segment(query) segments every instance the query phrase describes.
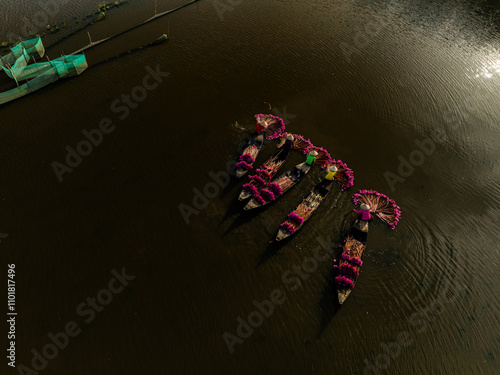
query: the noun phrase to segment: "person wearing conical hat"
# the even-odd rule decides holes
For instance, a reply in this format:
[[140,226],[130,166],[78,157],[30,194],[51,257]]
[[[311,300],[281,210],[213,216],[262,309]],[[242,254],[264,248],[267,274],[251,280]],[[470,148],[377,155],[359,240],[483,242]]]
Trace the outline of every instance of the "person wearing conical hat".
[[331,166],[328,173],[325,177],[326,180],[334,180],[336,174],[338,169],[337,168],[336,166]]
[[360,206],[360,210],[354,210],[355,213],[361,214],[361,220],[367,221],[371,219],[370,208],[370,206],[366,204],[361,204]]
[[316,156],[319,154],[314,150],[312,150],[309,154],[306,160],[306,164],[311,165],[315,162],[316,158]]
[[286,137],[286,140],[283,146],[283,149],[286,150],[291,150],[293,146],[294,142],[294,137],[292,134],[288,133]]
[[261,133],[268,125],[266,121],[264,119],[261,124],[261,122],[258,122],[256,125],[255,132],[257,135]]
[[294,137],[293,135],[289,133],[286,137],[286,141],[284,143],[282,147],[282,152],[280,152],[277,161],[280,160],[286,160],[289,154],[293,147],[294,143]]

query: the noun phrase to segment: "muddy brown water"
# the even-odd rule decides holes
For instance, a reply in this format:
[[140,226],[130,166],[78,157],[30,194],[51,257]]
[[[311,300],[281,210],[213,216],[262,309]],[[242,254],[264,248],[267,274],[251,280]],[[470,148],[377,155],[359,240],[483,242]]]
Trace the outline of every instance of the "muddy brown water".
[[[1,202],[0,232],[9,236],[0,240],[0,259],[5,279],[8,264],[16,264],[16,363],[32,368],[33,349],[52,358],[49,333],[57,334],[73,321],[79,330],[45,366],[41,374],[145,374],[154,372],[180,374],[500,374],[498,215],[500,182],[498,112],[500,72],[498,5],[494,2],[432,1],[202,1],[86,52],[90,67],[78,78],[63,80],[25,98],[0,107]],[[268,245],[287,214],[324,174],[318,168],[279,201],[257,214],[239,215],[236,199],[243,181],[232,181],[223,189],[209,183],[237,158],[237,148],[252,130],[254,114],[269,111],[286,119],[288,131],[306,136],[354,169],[355,187],[346,193],[335,188],[314,217],[291,240],[279,247]],[[53,45],[83,23],[75,23],[98,9],[95,2],[66,0],[50,11],[40,2],[0,2],[0,40],[23,33],[27,20],[40,29],[66,20],[67,28],[43,38],[50,59],[88,44],[87,30],[95,41],[136,25],[154,14],[155,2],[133,1],[109,12],[107,19]],[[331,283],[332,258],[317,247],[327,238],[338,244],[343,228],[353,219],[350,195],[364,188],[375,189],[395,199],[402,209],[402,220],[395,231],[373,222],[357,287],[340,310]],[[58,180],[52,162],[66,163],[67,146],[75,149],[84,138],[82,131],[96,129],[103,122],[107,127],[101,142]],[[105,63],[100,62],[157,38],[170,29],[170,42]],[[195,204],[203,208],[186,223],[178,206]],[[182,1],[157,1],[157,12],[177,7]],[[265,142],[258,163],[274,152],[276,142]],[[296,152],[283,168],[289,168],[305,159]],[[17,373],[3,356],[2,373]],[[214,196],[194,202],[195,189]],[[135,279],[118,284],[122,268]],[[7,323],[2,324],[2,342],[7,345]],[[9,84],[2,76],[1,88]]]

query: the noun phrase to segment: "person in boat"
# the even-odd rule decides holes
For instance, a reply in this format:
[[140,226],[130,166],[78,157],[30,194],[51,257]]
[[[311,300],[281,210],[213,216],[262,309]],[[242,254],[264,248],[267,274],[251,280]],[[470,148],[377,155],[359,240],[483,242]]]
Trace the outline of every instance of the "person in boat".
[[337,172],[337,167],[333,165],[333,166],[330,167],[327,174],[320,184],[320,187],[325,188],[331,184],[335,178],[335,176]]
[[361,214],[361,220],[367,221],[371,219],[370,208],[370,206],[366,204],[361,204],[360,206],[360,210],[354,210],[355,213]]
[[338,170],[336,166],[331,166],[328,173],[325,177],[326,180],[333,181],[337,172],[337,170]]
[[262,133],[268,125],[266,121],[264,120],[263,119],[263,124],[260,122],[259,122],[256,124],[255,133],[258,135]]
[[[310,166],[314,163],[318,154],[318,153],[314,150],[310,152],[306,160],[305,164],[306,164]],[[295,168],[293,174],[294,178],[300,178],[303,172],[302,169],[302,167],[298,168]]]
[[294,138],[292,134],[287,134],[287,138],[282,147],[282,151],[279,154],[277,158],[277,160],[286,160],[287,156],[288,158],[289,153],[293,147],[294,142]]
[[307,158],[305,163],[311,166],[315,161],[318,154],[315,150],[314,150],[310,152]]
[[294,142],[294,136],[291,134],[287,134],[287,138],[283,146],[283,150],[288,151],[289,151],[292,149]]

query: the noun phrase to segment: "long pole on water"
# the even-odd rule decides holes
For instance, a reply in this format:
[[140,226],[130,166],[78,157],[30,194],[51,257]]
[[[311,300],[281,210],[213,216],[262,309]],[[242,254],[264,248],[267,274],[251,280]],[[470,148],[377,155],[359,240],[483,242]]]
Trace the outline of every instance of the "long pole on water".
[[101,40],[93,43],[78,50],[71,53],[70,56],[84,51],[106,41],[108,41],[129,32],[138,28],[158,18],[162,17],[166,15],[174,12],[190,5],[201,0],[192,0],[192,1],[173,9],[158,14],[146,20],[140,24],[133,27],[129,29],[123,31],[115,35]]

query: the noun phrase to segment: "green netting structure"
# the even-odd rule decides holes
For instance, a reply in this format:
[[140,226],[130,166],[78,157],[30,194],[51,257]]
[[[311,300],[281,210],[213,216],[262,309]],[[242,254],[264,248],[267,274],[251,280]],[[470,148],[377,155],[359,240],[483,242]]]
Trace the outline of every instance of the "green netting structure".
[[[14,79],[18,85],[16,88],[0,93],[0,105],[19,98],[42,88],[60,79],[80,75],[88,66],[86,59],[84,55],[77,55],[63,56],[48,62],[36,62],[37,58],[42,58],[45,53],[44,47],[40,38],[37,38],[22,42],[12,48],[10,53],[0,58],[0,66],[9,78]],[[26,83],[19,85],[19,81],[29,80]]]
[[45,54],[45,50],[40,37],[21,42],[15,46],[11,48],[11,52],[6,55],[1,57],[0,62],[0,66],[5,69],[10,68],[14,69],[28,65],[30,60],[34,58],[41,58]]

